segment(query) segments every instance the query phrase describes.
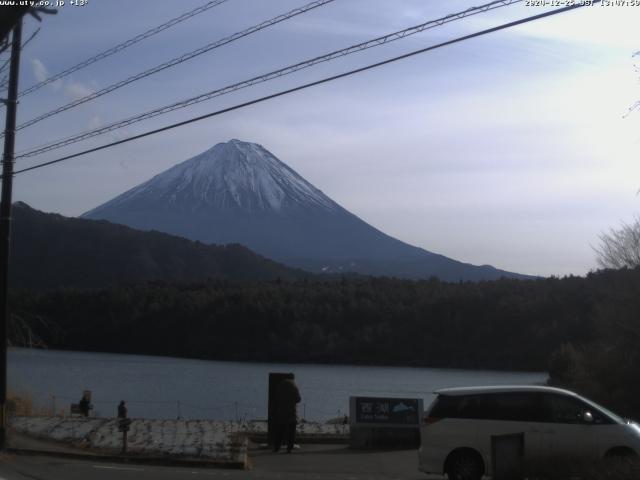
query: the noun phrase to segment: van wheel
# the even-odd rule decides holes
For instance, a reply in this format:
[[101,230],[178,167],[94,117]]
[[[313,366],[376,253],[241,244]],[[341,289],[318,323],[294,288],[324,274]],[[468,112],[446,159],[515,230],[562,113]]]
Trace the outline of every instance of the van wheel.
[[638,461],[638,455],[632,450],[628,448],[622,447],[618,447],[610,450],[605,454],[605,461],[611,464],[627,464],[634,463]]
[[449,480],[480,480],[483,473],[483,466],[481,461],[475,453],[466,451],[454,453],[448,461],[447,470]]

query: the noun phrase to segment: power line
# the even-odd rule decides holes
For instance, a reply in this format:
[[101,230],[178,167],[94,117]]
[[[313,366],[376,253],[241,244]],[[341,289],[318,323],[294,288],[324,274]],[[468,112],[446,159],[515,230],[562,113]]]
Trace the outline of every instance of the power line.
[[9,48],[11,44],[9,41],[9,39],[7,35],[4,39],[0,40],[0,54],[4,52]]
[[628,111],[622,116],[625,117],[625,118],[635,111],[639,109],[640,109],[640,101],[636,101],[632,106],[628,108]]
[[53,150],[145,120],[186,107],[245,88],[293,73],[310,67],[322,63],[394,41],[467,17],[499,8],[522,2],[524,0],[495,0],[490,3],[455,13],[386,35],[295,64],[246,80],[168,105],[113,123],[29,150],[16,156],[16,158],[24,158],[33,156]]
[[26,122],[18,126],[17,131],[35,124],[45,119],[105,95],[132,83],[192,59],[205,53],[272,26],[296,16],[334,1],[335,0],[316,0],[308,4],[277,16],[261,23],[244,30],[211,43],[132,76],[57,108]]
[[[24,49],[37,35],[41,31],[39,26],[29,37],[27,40],[22,43],[21,49]],[[0,83],[0,89],[4,88],[8,83],[8,73]],[[0,68],[0,75],[6,68],[10,62],[11,58],[9,57]]]
[[19,93],[19,97],[27,95],[39,89],[48,84],[60,79],[127,48],[145,39],[157,34],[186,20],[228,1],[229,0],[214,0],[170,20],[165,23],[148,30],[132,38],[81,62],[73,66],[34,85]]
[[569,6],[535,15],[470,34],[405,54],[336,75],[295,87],[216,111],[133,136],[73,154],[16,171],[15,174],[27,172],[101,150],[166,131],[211,117],[216,116],[279,97],[366,71],[440,48],[526,23],[555,15],[586,6],[586,4],[575,4]]

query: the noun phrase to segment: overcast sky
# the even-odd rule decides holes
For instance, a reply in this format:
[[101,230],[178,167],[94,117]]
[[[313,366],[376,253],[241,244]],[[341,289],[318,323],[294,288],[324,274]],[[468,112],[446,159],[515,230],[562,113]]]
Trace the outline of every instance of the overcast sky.
[[[84,157],[16,176],[14,197],[42,210],[75,217],[172,166],[232,137],[261,144],[337,202],[372,225],[404,241],[462,261],[537,275],[583,275],[596,266],[593,249],[601,232],[632,219],[640,209],[640,111],[623,118],[629,107],[640,99],[640,74],[634,67],[633,53],[640,50],[640,7],[597,7],[585,8],[450,46],[377,69]],[[70,135],[319,55],[479,4],[468,0],[339,0],[245,38],[18,132],[18,151]],[[181,54],[304,4],[304,0],[231,0],[20,100],[19,123]],[[21,66],[21,89],[202,4],[204,0],[158,1],[89,0],[85,7],[63,6],[56,17],[45,16],[39,35],[25,48]],[[179,111],[36,158],[18,160],[17,169],[174,122],[549,9],[521,4],[482,14]],[[34,19],[25,22],[25,37],[38,27]]]

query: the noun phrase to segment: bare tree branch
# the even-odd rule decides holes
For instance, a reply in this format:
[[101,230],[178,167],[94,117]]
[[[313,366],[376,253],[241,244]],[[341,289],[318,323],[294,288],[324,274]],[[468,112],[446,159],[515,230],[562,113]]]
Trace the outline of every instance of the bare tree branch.
[[594,249],[596,253],[598,265],[604,268],[618,269],[627,267],[634,268],[640,266],[640,217],[637,217],[632,223],[628,224],[623,222],[620,227],[611,229],[608,233],[604,233],[599,236],[600,241],[600,245]]

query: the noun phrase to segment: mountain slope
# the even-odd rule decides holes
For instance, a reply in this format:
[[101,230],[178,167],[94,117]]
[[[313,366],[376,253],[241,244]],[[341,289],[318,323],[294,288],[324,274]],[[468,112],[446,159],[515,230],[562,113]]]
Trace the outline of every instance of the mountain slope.
[[213,278],[236,280],[251,280],[296,279],[308,276],[305,272],[294,270],[262,257],[239,245],[211,246],[158,232],[139,232],[128,227],[107,222],[63,217],[59,215],[40,212],[19,201],[13,207],[12,243],[11,252],[11,285],[15,288],[99,287],[120,283],[152,280],[191,281]]
[[459,262],[407,244],[389,236],[371,226],[336,203],[261,146],[236,140],[217,145],[201,154],[177,165],[83,215],[90,219],[103,219],[144,230],[154,229],[208,243],[240,243],[263,255],[289,265],[315,271],[353,271],[366,274],[398,276],[408,278],[426,278],[434,275],[444,280],[469,280],[494,279],[502,276],[525,277],[488,266],[476,266]]

